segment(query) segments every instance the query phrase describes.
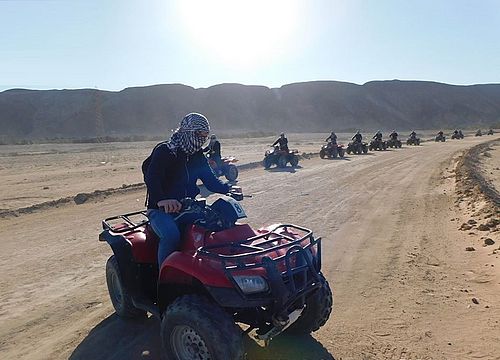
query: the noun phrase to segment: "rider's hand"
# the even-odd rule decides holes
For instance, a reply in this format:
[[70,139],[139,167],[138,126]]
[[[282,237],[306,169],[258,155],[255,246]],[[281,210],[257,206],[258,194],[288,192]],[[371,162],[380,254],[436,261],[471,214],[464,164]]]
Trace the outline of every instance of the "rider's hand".
[[241,194],[243,193],[241,186],[231,185],[230,189],[230,193],[234,193]]
[[174,199],[168,199],[164,200],[158,201],[157,206],[160,208],[164,208],[165,213],[175,213],[180,211],[182,207],[181,203],[178,201]]

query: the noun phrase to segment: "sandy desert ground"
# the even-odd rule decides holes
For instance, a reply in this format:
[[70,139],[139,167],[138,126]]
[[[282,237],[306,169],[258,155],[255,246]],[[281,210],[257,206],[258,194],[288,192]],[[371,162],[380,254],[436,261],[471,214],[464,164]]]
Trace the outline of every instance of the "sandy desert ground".
[[[247,340],[248,359],[500,359],[500,233],[495,226],[479,231],[481,223],[500,218],[498,210],[474,191],[464,190],[456,174],[462,155],[478,144],[500,138],[495,135],[442,143],[426,142],[421,146],[348,157],[342,160],[322,160],[317,157],[302,161],[298,169],[264,171],[261,167],[241,171],[239,184],[253,197],[244,200],[249,222],[255,226],[284,221],[307,226],[323,238],[323,270],[334,291],[335,307],[329,322],[313,336],[302,338],[282,337],[276,339],[265,349]],[[145,190],[140,188],[102,194],[80,205],[71,201],[14,216],[14,210],[82,193],[141,183],[140,163],[150,151],[153,143],[14,146],[0,147],[0,230],[3,236],[0,246],[0,359],[161,359],[159,324],[154,318],[138,321],[124,321],[115,316],[108,297],[104,274],[105,262],[112,252],[106,245],[97,241],[101,218],[142,208]],[[224,153],[238,155],[242,164],[259,161],[269,139],[254,140],[227,140]],[[497,139],[481,162],[483,175],[498,186],[500,145]],[[293,146],[304,152],[317,152],[324,137],[321,133],[295,137]],[[491,239],[495,244],[485,246],[485,238]],[[464,231],[463,223],[471,225]]]

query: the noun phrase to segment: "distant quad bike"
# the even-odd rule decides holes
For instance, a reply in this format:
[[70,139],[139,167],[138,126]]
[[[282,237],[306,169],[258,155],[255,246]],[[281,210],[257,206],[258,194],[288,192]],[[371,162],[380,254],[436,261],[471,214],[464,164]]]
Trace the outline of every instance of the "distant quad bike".
[[475,136],[482,136],[482,132],[480,129],[476,132]]
[[222,166],[219,168],[214,160],[208,158],[208,161],[212,169],[217,176],[225,176],[227,180],[232,182],[236,180],[239,174],[238,169],[235,164],[238,160],[233,157],[223,157],[221,160]]
[[237,220],[246,216],[242,207],[231,197],[222,197],[209,206],[205,201],[186,198],[181,201],[182,209],[175,219],[182,231],[182,242],[179,249],[166,258],[158,271],[157,257],[158,240],[147,220],[145,210],[106,218],[102,223],[104,231],[99,235],[99,240],[109,243],[114,253],[108,260],[106,266],[106,277],[110,298],[116,313],[123,318],[144,317],[147,311],[161,320],[161,339],[166,358],[179,360],[192,359],[211,359],[215,360],[240,359],[244,357],[243,332],[236,323],[248,324],[247,333],[256,329],[256,337],[266,343],[283,332],[304,335],[316,331],[327,322],[333,307],[333,295],[328,283],[321,271],[321,239],[314,236],[311,230],[297,225],[277,224],[255,230],[247,224],[238,224]]
[[416,137],[409,137],[407,140],[407,145],[418,145],[416,146],[420,145],[420,138]]
[[272,150],[267,150],[263,161],[263,165],[265,169],[269,169],[273,164],[280,168],[285,168],[288,162],[292,167],[296,167],[299,163],[298,150],[294,149],[295,150],[280,150],[278,146],[274,146]]
[[402,142],[398,139],[393,139],[391,138],[386,141],[387,147],[394,148],[401,148],[402,146]]
[[453,133],[451,137],[451,139],[463,139],[464,137],[463,133]]
[[338,157],[343,158],[345,154],[345,150],[342,144],[334,144],[330,142],[324,145],[323,145],[320,151],[320,155],[321,159],[323,159],[327,157],[330,158],[336,158]]
[[489,132],[488,130],[487,135],[494,135],[494,133],[493,129],[489,129]]
[[369,146],[369,150],[371,151],[376,150],[387,150],[387,142],[382,140],[372,139],[370,142]]
[[435,142],[444,142],[446,141],[446,137],[444,135],[438,134],[435,138]]
[[368,152],[368,144],[365,142],[356,142],[352,141],[354,142],[349,142],[349,143],[346,150],[347,154],[352,154],[350,153],[357,154],[367,154]]

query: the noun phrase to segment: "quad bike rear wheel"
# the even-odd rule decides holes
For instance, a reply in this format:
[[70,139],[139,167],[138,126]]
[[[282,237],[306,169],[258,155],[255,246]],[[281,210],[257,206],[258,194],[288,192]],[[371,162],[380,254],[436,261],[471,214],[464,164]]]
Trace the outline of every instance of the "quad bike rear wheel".
[[112,255],[108,260],[106,264],[106,279],[109,295],[116,313],[120,316],[126,318],[136,318],[143,317],[147,314],[144,310],[138,309],[134,306],[131,297],[123,286],[118,263],[114,255]]
[[235,323],[230,315],[217,305],[202,295],[186,295],[178,298],[165,310],[161,324],[161,336],[162,344],[166,353],[166,358],[174,360],[198,360],[209,359],[213,360],[242,359],[244,354],[241,330]]
[[323,159],[325,158],[326,154],[324,149],[321,149],[320,152],[320,158]]
[[287,156],[285,155],[281,155],[278,159],[278,167],[283,168],[285,168],[288,161]]
[[292,167],[297,167],[299,162],[299,160],[298,156],[295,155],[294,154],[290,160],[290,163]]
[[320,276],[321,287],[306,299],[305,307],[302,313],[295,323],[292,324],[285,332],[290,334],[299,335],[306,335],[316,331],[326,323],[332,311],[333,305],[333,295],[330,287],[327,281],[321,273]]
[[[368,148],[366,145],[362,147],[362,150],[364,154],[367,154],[368,152]],[[360,153],[361,155],[361,152]]]
[[232,182],[236,180],[238,176],[238,169],[235,165],[229,164],[226,169],[225,176],[228,181]]

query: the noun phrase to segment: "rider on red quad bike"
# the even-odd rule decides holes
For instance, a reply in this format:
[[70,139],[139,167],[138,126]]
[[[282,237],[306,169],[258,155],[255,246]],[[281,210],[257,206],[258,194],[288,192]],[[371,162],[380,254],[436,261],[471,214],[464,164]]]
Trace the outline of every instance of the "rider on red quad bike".
[[151,226],[159,238],[158,263],[160,266],[164,259],[178,247],[180,240],[180,232],[170,213],[177,213],[181,208],[180,199],[187,197],[195,197],[201,192],[196,184],[197,180],[201,179],[208,189],[213,192],[225,194],[230,191],[230,186],[218,180],[212,171],[202,151],[202,147],[208,137],[210,129],[208,121],[202,114],[190,113],[183,118],[178,129],[172,135],[170,141],[162,143],[155,147],[149,159],[147,166],[143,167],[144,177],[148,192],[147,201],[147,213]]
[[[146,168],[146,182],[149,191],[147,212],[139,211],[105,219],[99,239],[108,243],[114,252],[106,264],[106,280],[110,297],[117,314],[124,318],[144,317],[147,311],[161,320],[161,339],[166,358],[176,360],[204,359],[223,360],[240,359],[244,358],[243,335],[255,330],[257,338],[266,342],[284,332],[291,334],[307,335],[323,326],[329,318],[333,305],[333,295],[328,283],[321,271],[321,240],[307,228],[289,224],[276,224],[258,229],[236,222],[246,216],[242,207],[235,201],[244,198],[240,190],[221,183],[210,170],[201,149],[209,130],[207,118],[199,114],[188,114],[170,140],[156,147]],[[223,197],[208,206],[203,199],[194,199],[200,193],[195,182],[199,177],[210,190],[221,193],[228,192],[231,197]],[[150,219],[136,222],[132,217],[146,215]],[[243,332],[237,323],[245,324],[249,327]]]

